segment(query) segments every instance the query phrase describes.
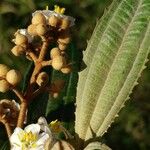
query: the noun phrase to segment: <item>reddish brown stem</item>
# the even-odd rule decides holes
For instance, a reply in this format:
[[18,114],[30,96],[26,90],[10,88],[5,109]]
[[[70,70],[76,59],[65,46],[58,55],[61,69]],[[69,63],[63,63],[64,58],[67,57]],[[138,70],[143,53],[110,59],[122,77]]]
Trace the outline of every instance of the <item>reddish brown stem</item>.
[[48,66],[50,66],[52,64],[52,60],[48,60],[50,61],[43,61],[42,64],[43,67]]
[[29,51],[28,50],[27,55],[29,55],[31,57],[34,62],[36,62],[38,58],[37,57],[33,52]]
[[[24,98],[21,103],[19,116],[18,119],[17,127],[21,127],[21,128],[23,127],[26,116],[27,108],[28,108],[28,104],[30,103],[34,96],[33,96],[35,84],[36,84],[36,80],[37,76],[42,68],[43,66],[42,67],[42,62],[45,57],[48,45],[48,43],[45,39],[43,42],[43,43],[39,56],[39,58],[35,58],[35,57],[31,52],[30,55],[32,54],[32,59],[34,59],[35,67],[31,76],[29,85],[25,95],[24,96],[25,100]],[[13,91],[17,94],[16,95],[20,96],[18,92],[15,90]],[[38,93],[41,93],[38,91],[35,95]]]
[[26,115],[27,111],[27,104],[28,106],[27,102],[23,102],[20,106],[20,111],[17,124],[17,127],[23,128],[25,119],[27,114]]
[[3,119],[0,121],[4,124],[8,137],[10,137],[12,133],[12,130],[9,123],[4,119]]
[[21,102],[25,101],[24,100],[23,94],[15,88],[13,88],[12,91],[14,92]]
[[47,51],[48,43],[47,41],[43,41],[43,43],[39,57],[39,59],[37,60],[42,61],[43,60],[45,56]]

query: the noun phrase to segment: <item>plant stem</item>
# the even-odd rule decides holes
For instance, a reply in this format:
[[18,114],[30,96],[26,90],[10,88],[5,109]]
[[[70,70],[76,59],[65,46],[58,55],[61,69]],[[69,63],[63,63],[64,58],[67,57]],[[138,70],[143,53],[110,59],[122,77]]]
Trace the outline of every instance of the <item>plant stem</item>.
[[20,100],[22,103],[24,100],[24,98],[22,93],[15,88],[12,89],[12,90]]
[[43,43],[40,54],[38,60],[41,61],[43,60],[45,56],[47,51],[46,51],[48,46],[48,42],[44,40]]
[[7,119],[2,119],[0,122],[2,122],[4,124],[8,137],[10,137],[12,133],[12,130],[9,123],[5,120]]
[[52,60],[48,60],[50,61],[43,61],[42,64],[43,67],[48,66],[50,66],[52,64]]
[[27,106],[28,106],[27,102],[22,102],[20,106],[20,111],[17,124],[17,127],[23,128],[24,123],[26,116],[27,110]]
[[[13,90],[19,98],[23,101],[21,101],[20,111],[17,124],[17,127],[21,127],[21,128],[23,127],[26,116],[28,105],[34,97],[35,96],[32,96],[34,92],[34,89],[36,81],[37,76],[41,70],[43,66],[42,65],[43,60],[45,57],[47,51],[46,51],[48,46],[48,42],[44,39],[41,40],[43,40],[43,44],[39,55],[39,58],[37,58],[31,53],[29,54],[32,54],[32,58],[35,64],[35,66],[32,74],[30,79],[30,83],[29,84],[26,92],[22,100],[21,98],[22,98],[19,92],[15,90]],[[38,91],[36,94],[41,92]]]

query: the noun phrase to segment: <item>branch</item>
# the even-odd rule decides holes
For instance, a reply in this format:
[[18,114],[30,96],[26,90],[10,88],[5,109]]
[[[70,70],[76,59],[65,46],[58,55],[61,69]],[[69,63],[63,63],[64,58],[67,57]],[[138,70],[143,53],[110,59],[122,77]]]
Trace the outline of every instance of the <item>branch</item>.
[[42,63],[42,67],[49,66],[52,64],[52,60],[48,60],[50,61],[43,61]]
[[27,53],[27,55],[29,55],[32,59],[35,63],[36,62],[38,58],[37,57],[33,52],[29,50]]
[[12,89],[12,90],[20,100],[22,102],[26,101],[25,100],[23,94],[15,88]]
[[43,43],[39,56],[38,60],[41,61],[43,60],[46,54],[47,49],[48,45],[48,41],[47,43],[46,39],[43,39]]
[[10,137],[12,134],[12,130],[9,123],[5,120],[7,119],[0,119],[0,122],[4,124],[8,137]]

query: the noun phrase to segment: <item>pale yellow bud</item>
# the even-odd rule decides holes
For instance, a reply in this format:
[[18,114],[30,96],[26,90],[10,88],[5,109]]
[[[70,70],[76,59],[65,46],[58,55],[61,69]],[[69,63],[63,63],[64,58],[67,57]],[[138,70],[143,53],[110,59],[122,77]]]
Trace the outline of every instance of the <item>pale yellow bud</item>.
[[69,18],[62,18],[61,23],[61,29],[65,30],[69,28],[70,26],[71,20],[70,22]]
[[30,25],[29,25],[27,29],[28,33],[34,36],[38,35],[37,34],[36,29],[36,25],[32,24]]
[[64,44],[68,44],[70,41],[70,37],[69,36],[67,37],[60,37],[58,38],[58,42]]
[[6,80],[2,79],[1,81],[0,79],[0,92],[4,93],[8,91],[10,89],[10,85]]
[[58,42],[58,46],[61,51],[63,51],[67,48],[67,44],[59,43]]
[[52,61],[52,66],[55,70],[59,70],[65,65],[66,61],[64,57],[62,56],[57,56],[53,58]]
[[45,72],[41,72],[38,76],[36,82],[39,86],[43,86],[47,84],[49,80],[49,77],[47,73]]
[[16,36],[15,40],[15,44],[18,45],[26,44],[28,42],[28,38],[26,36],[19,33],[17,33]]
[[49,25],[53,27],[55,27],[59,26],[60,20],[61,19],[55,16],[50,16],[49,21]]
[[25,48],[19,45],[16,45],[16,46],[12,48],[11,52],[16,56],[19,56],[25,54]]
[[53,98],[58,98],[59,94],[60,93],[55,93],[57,92],[53,93],[52,97],[53,95]]
[[55,47],[56,48],[51,49],[50,53],[51,59],[52,59],[57,56],[60,56],[60,52],[59,48]]
[[46,34],[47,30],[47,26],[43,24],[38,24],[36,27],[36,33],[40,36],[42,36]]
[[63,67],[61,70],[62,73],[67,74],[71,72],[72,70],[70,66],[66,66],[68,67]]
[[46,19],[44,15],[43,14],[38,12],[38,13],[35,14],[32,19],[32,24],[36,25],[39,24],[46,24]]
[[7,73],[10,69],[9,67],[3,64],[0,64],[0,77],[5,77]]
[[22,77],[21,76],[20,72],[16,70],[13,69],[9,71],[6,76],[6,80],[12,85],[16,86],[21,80]]

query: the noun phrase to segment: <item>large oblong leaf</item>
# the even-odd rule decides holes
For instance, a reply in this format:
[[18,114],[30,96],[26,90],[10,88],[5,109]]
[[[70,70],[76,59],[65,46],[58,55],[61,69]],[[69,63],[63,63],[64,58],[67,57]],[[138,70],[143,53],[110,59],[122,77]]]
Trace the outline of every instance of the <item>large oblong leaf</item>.
[[114,1],[109,9],[98,23],[95,29],[84,56],[84,60],[87,65],[87,68],[79,74],[79,79],[77,91],[77,100],[76,119],[75,128],[76,132],[80,139],[84,140],[88,140],[93,138],[93,136],[98,137],[102,136],[105,133],[119,111],[123,106],[125,102],[128,98],[140,75],[145,66],[150,48],[150,0],[114,0]]

